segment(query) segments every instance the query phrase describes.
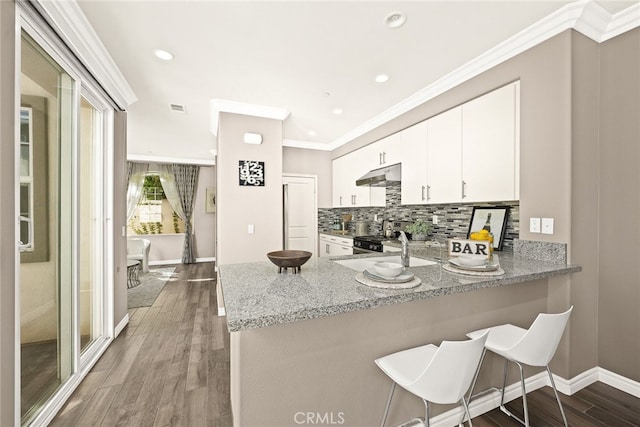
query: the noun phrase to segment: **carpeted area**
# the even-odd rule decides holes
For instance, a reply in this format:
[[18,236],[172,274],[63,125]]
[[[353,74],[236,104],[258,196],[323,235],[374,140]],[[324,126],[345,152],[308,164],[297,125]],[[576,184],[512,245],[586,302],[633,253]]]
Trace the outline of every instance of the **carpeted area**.
[[162,289],[168,281],[178,278],[174,273],[176,267],[157,267],[151,268],[149,272],[139,274],[140,285],[128,289],[127,293],[128,299],[128,308],[147,307],[152,306]]

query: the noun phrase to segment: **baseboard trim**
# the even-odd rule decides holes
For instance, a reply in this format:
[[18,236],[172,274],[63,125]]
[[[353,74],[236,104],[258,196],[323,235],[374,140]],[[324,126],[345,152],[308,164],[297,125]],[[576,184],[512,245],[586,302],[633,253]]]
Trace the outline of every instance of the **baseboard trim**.
[[[149,261],[149,265],[155,265],[153,266],[164,265],[169,265],[182,264],[182,259],[172,259],[168,260],[163,260]],[[196,258],[196,263],[207,262],[214,262],[216,261],[216,257],[204,257],[202,258]]]
[[[615,373],[599,367],[594,367],[568,380],[553,374],[555,384],[559,392],[566,395],[571,395],[592,384],[599,381],[636,397],[640,398],[640,383]],[[483,414],[499,407],[500,401],[500,391],[493,391],[473,399],[469,408],[472,418]],[[458,407],[432,418],[430,424],[435,427],[444,427],[458,424],[462,417],[463,411],[462,407]],[[528,393],[546,386],[551,386],[547,373],[544,371],[525,379],[525,385]],[[506,386],[505,393],[505,402],[509,402],[522,396],[519,382]]]
[[129,321],[129,314],[127,313],[119,323],[115,326],[114,331],[114,339],[117,338],[124,328],[128,325]]
[[612,387],[630,394],[640,399],[640,382],[635,381],[613,372],[607,370],[603,368],[599,368],[599,373],[598,380]]

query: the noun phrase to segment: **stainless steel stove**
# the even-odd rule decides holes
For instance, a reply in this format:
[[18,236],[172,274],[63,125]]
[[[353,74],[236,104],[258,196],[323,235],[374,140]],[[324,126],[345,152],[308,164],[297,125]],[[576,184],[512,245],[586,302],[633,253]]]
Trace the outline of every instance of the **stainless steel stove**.
[[[383,252],[383,241],[388,240],[393,240],[398,238],[400,234],[410,222],[404,221],[389,221],[385,220],[383,223],[383,229],[380,235],[355,236],[353,240],[353,250],[354,254],[362,253]],[[410,234],[406,235],[411,238]]]
[[383,241],[387,239],[381,235],[371,235],[367,236],[358,236],[354,237],[353,242],[353,250],[354,254],[362,253],[379,252],[383,252]]

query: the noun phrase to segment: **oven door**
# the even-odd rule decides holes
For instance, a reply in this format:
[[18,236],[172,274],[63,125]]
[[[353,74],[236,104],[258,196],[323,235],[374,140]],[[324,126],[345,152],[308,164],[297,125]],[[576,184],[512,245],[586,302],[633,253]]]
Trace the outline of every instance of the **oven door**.
[[364,254],[375,253],[379,253],[378,251],[374,251],[354,246],[353,249],[353,254]]

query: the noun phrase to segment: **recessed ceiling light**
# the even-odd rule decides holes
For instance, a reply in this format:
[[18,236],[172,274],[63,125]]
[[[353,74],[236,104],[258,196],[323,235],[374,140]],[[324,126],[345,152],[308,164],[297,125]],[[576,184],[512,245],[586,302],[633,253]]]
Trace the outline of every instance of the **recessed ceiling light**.
[[385,74],[379,74],[375,76],[375,81],[378,83],[383,83],[388,81],[389,80],[389,76]]
[[341,115],[343,112],[344,111],[340,108],[335,108],[332,110],[333,114],[337,115]]
[[386,26],[391,29],[395,29],[401,27],[406,23],[407,17],[405,13],[397,11],[392,12],[385,16],[384,21],[383,21]]
[[160,49],[156,49],[155,48],[154,53],[158,58],[163,60],[168,61],[172,60],[174,57],[174,55],[167,51]]
[[307,135],[311,137],[313,137],[317,136],[317,132],[313,130],[311,130],[307,132]]

